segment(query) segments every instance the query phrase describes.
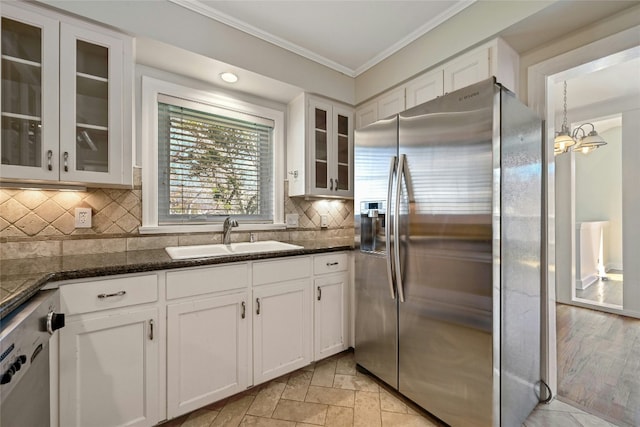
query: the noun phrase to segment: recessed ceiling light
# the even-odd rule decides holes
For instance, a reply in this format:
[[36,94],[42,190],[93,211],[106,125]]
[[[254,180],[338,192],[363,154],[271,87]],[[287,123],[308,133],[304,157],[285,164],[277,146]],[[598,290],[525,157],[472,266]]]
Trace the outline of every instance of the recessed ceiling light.
[[220,74],[220,78],[224,81],[228,83],[234,83],[238,81],[238,77],[236,74],[229,72],[224,72]]

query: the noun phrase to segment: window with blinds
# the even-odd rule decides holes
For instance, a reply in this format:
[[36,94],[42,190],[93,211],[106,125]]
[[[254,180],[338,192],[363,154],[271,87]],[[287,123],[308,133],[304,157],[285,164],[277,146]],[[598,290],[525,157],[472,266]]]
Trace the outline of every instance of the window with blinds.
[[164,95],[158,95],[158,225],[217,222],[231,216],[238,220],[268,223],[273,222],[274,186],[273,121],[241,112]]

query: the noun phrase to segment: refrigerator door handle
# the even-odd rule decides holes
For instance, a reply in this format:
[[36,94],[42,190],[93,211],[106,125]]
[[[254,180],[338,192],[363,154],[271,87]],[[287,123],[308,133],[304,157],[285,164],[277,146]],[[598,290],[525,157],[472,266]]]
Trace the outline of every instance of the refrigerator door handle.
[[400,229],[399,225],[400,219],[400,206],[402,185],[406,161],[406,154],[400,154],[397,171],[396,189],[394,213],[394,219],[393,228],[394,240],[393,255],[395,267],[396,287],[398,294],[398,298],[400,302],[405,302],[402,279],[402,273],[400,257]]
[[[394,286],[394,271],[393,262],[391,254],[392,249],[391,236],[391,229],[387,220],[385,228],[386,254],[387,252],[386,262],[388,283],[392,299],[396,299],[396,294]],[[396,167],[397,157],[393,156],[390,161],[388,179],[387,205],[389,208],[392,198],[394,177],[396,173]],[[395,218],[392,219],[395,225]]]

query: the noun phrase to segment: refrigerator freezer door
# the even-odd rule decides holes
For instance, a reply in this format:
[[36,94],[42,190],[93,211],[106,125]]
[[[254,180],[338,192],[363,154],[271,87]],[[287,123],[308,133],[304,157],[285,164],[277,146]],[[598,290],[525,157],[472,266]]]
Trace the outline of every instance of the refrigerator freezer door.
[[[355,356],[356,363],[397,389],[397,302],[394,296],[393,268],[388,267],[389,254],[393,246],[393,237],[390,231],[393,224],[393,201],[389,199],[389,188],[394,182],[393,175],[396,168],[392,162],[397,154],[397,117],[380,121],[355,132],[355,163],[354,168],[355,190],[354,194],[356,250],[355,265],[355,293],[356,303]],[[360,245],[363,234],[370,229],[366,215],[360,213],[360,206],[367,208],[378,201],[386,214],[383,220],[378,212],[378,223],[379,231],[376,236],[374,250],[370,250],[370,245]]]
[[399,391],[412,400],[450,425],[468,427],[493,425],[492,308],[492,209],[494,106],[499,98],[499,90],[493,83],[470,88],[468,95],[458,92],[407,111],[399,116],[399,156],[406,156],[399,220],[399,237],[401,276],[405,302],[399,304]]

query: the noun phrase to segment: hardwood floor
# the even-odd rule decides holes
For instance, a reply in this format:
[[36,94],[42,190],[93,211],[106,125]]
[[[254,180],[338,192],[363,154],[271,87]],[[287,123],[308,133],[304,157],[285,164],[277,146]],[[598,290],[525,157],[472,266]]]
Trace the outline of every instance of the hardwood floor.
[[640,320],[568,305],[557,304],[558,389],[559,399],[613,422],[617,425],[633,427],[640,426]]
[[583,290],[576,289],[576,298],[589,300],[599,304],[610,304],[622,306],[623,304],[623,275],[621,270],[613,270],[607,273],[608,280],[599,280]]

